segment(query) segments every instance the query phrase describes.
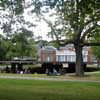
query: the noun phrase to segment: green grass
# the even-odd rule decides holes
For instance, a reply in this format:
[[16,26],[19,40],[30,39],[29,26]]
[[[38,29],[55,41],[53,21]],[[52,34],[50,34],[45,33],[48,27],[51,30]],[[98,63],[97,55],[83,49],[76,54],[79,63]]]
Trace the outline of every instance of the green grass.
[[0,100],[99,100],[100,98],[100,83],[96,83],[80,82],[76,82],[54,81],[31,80],[24,80],[8,79],[0,79]]

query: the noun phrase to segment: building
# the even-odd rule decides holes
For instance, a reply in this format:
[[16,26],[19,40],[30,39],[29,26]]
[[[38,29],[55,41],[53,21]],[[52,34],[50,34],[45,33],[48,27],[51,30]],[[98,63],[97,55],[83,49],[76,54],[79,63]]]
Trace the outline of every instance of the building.
[[[68,44],[70,45],[66,45],[65,47],[60,47],[59,50],[55,48],[52,46],[48,46],[44,47],[39,50],[39,61],[43,63],[44,62],[57,62],[70,63],[68,62],[72,63],[70,62],[75,63],[76,61],[76,57],[75,50],[73,44]],[[86,64],[88,61],[88,47],[84,47],[82,52],[83,54],[83,60]]]
[[[76,62],[76,55],[75,51],[74,46],[73,44],[69,44],[69,45],[64,46],[66,47],[62,47],[58,50],[56,50],[56,61],[61,62],[68,62],[66,63],[71,62],[73,63]],[[84,62],[88,62],[88,48],[86,47],[84,47],[82,52],[83,54],[83,60]]]
[[48,46],[41,48],[39,51],[39,62],[56,62],[56,48],[55,48],[52,46]]
[[[64,47],[60,47],[59,49],[54,48],[56,47],[50,46],[46,46],[40,49],[39,50],[39,61],[42,65],[42,67],[45,67],[45,71],[49,73],[49,75],[53,74],[53,76],[56,69],[56,72],[61,73],[63,73],[62,69],[63,71],[63,69],[66,70],[64,73],[69,72],[75,72],[75,71],[76,55],[74,46],[73,44],[69,44]],[[82,50],[83,58],[83,66],[85,70],[87,64],[89,63],[90,64],[92,63],[94,58],[92,54],[91,48],[89,47],[83,47],[83,52]]]

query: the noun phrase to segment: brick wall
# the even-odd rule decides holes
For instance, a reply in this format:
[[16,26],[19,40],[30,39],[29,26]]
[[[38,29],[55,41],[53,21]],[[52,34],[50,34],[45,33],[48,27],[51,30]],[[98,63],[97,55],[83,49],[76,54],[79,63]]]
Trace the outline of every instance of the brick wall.
[[56,62],[56,51],[51,51],[41,50],[41,54],[40,58],[41,56],[40,61],[43,62]]

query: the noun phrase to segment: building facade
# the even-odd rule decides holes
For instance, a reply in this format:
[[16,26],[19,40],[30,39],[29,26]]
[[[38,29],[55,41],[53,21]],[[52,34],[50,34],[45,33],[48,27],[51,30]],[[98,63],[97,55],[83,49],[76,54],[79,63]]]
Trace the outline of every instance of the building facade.
[[[76,62],[76,57],[75,50],[73,44],[68,44],[70,45],[66,45],[65,47],[60,47],[59,50],[55,48],[52,46],[47,46],[40,49],[39,54],[39,61],[42,62],[67,62],[65,63],[73,62],[71,63]],[[84,47],[82,52],[83,54],[83,61],[87,63],[89,59],[88,54],[89,54],[88,51],[88,47]]]

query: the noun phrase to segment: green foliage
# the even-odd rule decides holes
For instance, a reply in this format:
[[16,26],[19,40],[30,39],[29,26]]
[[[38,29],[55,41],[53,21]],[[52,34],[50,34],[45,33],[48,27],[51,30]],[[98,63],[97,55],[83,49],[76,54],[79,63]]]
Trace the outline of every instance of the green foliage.
[[56,47],[54,48],[59,48],[60,46],[56,41],[52,41],[48,44],[50,45]]
[[37,51],[36,44],[32,36],[32,33],[17,33],[15,34],[11,37],[8,39],[9,38],[4,38],[3,35],[1,40],[0,44],[1,42],[0,49],[0,60],[10,60],[14,58],[15,57],[22,57],[22,58],[26,56],[28,57],[37,58]]
[[[24,16],[23,18],[23,14],[24,10],[25,10],[31,6],[32,4],[29,3],[29,1],[21,0],[0,0],[0,8],[1,12],[4,12],[1,15],[1,19],[3,20],[1,24],[1,27],[0,27],[3,31],[3,33],[5,33],[3,38],[0,43],[0,60],[9,60],[13,58],[14,57],[22,57],[26,56],[31,57],[37,57],[37,50],[35,44],[36,46],[36,44],[33,38],[33,34],[29,29],[25,29],[24,25],[25,27],[25,25],[29,26],[26,28],[33,27],[33,24],[31,22],[25,21]],[[35,2],[34,5],[36,5]],[[34,0],[36,1],[38,0]],[[26,3],[27,1],[27,5]],[[13,34],[15,35],[12,35]]]
[[[100,26],[97,24],[100,19],[100,15],[99,11],[100,5],[99,1],[95,0],[68,0],[64,1],[62,0],[58,0],[54,1],[50,0],[48,1],[49,3],[49,7],[51,3],[51,6],[53,2],[54,6],[54,9],[58,10],[56,11],[58,12],[54,15],[59,17],[57,17],[55,23],[53,22],[54,23],[47,21],[46,21],[49,25],[51,28],[51,32],[49,32],[49,36],[50,34],[52,38],[56,38],[58,40],[56,41],[61,40],[61,37],[65,37],[65,41],[67,41],[72,40],[74,44],[80,43],[80,44],[84,45],[84,42],[88,41],[88,38],[85,37],[89,36],[92,37],[92,33],[93,31],[97,32],[96,28],[97,28]],[[64,27],[56,28],[61,25]],[[58,3],[60,8],[57,7]],[[60,3],[61,2],[63,3]],[[60,5],[61,4],[63,5]],[[90,25],[91,24],[93,25]]]
[[40,40],[36,41],[36,42],[39,48],[44,47],[42,46],[47,46],[48,45],[48,41],[44,40]]
[[[100,46],[94,46],[92,47],[93,53],[97,59],[100,59]],[[96,33],[92,34],[94,35],[92,38],[92,42],[96,42],[100,41],[100,30],[99,33],[94,34]]]
[[15,56],[20,57],[28,56],[32,57],[36,57],[37,53],[36,52],[37,50],[36,49],[34,40],[31,33],[16,33],[16,35],[15,33],[12,39],[12,40],[14,47],[13,51],[14,51]]
[[9,12],[12,11],[12,13],[16,15],[21,14],[24,10],[24,0],[0,0],[0,7],[1,5],[2,9],[7,10],[5,9],[9,9]]
[[92,46],[93,53],[97,59],[100,59],[100,46],[94,46],[93,48]]
[[5,41],[3,36],[1,34],[0,36],[0,60],[1,60],[5,59],[6,55],[6,46],[9,46],[7,45],[6,45],[6,41]]

